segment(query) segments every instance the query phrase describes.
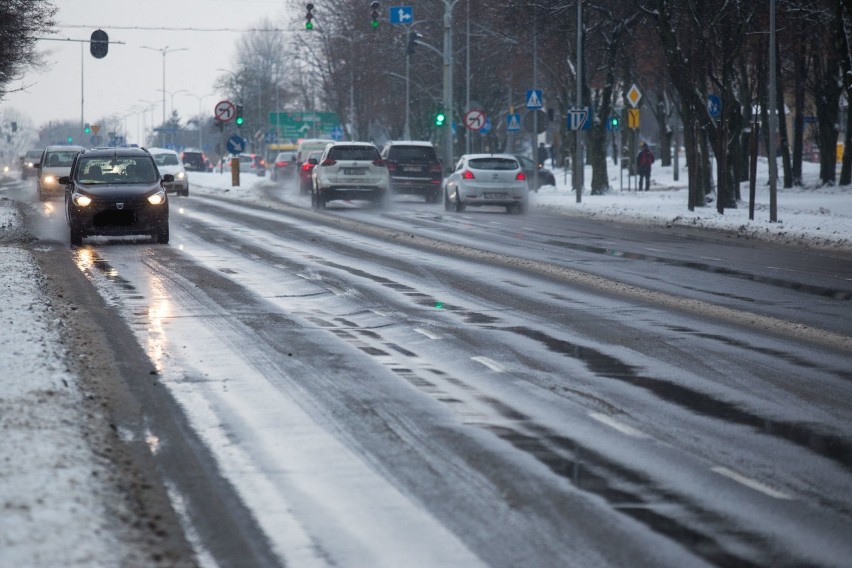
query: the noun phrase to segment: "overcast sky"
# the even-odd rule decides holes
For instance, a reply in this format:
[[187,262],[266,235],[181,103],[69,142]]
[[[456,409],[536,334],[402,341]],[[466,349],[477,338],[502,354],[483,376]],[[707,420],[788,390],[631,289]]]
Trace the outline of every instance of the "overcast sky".
[[7,86],[10,91],[25,87],[25,91],[9,93],[0,103],[0,110],[13,109],[30,119],[35,129],[52,121],[81,120],[81,58],[83,83],[83,121],[94,124],[111,115],[128,116],[124,119],[131,143],[136,139],[138,117],[130,109],[156,103],[152,111],[158,124],[162,121],[163,57],[162,52],[140,47],[168,48],[165,58],[166,113],[170,115],[172,102],[183,120],[198,113],[200,104],[203,111],[212,114],[216,102],[224,98],[213,90],[213,82],[223,72],[216,69],[233,69],[237,57],[236,46],[242,32],[258,26],[265,16],[276,26],[284,26],[289,19],[283,0],[105,0],[54,0],[58,9],[56,38],[88,40],[94,30],[103,29],[112,41],[124,43],[110,45],[106,58],[96,59],[89,53],[89,44],[67,41],[38,41],[38,49],[46,54],[47,68],[41,72],[29,71],[23,79],[14,81]]

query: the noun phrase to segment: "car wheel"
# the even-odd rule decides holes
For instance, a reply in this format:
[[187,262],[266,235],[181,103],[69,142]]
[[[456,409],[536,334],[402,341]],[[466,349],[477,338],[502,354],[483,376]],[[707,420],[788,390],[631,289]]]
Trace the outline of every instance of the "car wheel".
[[152,236],[155,243],[164,244],[168,244],[170,236],[169,225],[166,223],[155,230]]
[[450,199],[448,194],[445,190],[443,193],[443,197],[444,207],[445,211],[450,211],[451,209],[451,204]]
[[83,237],[83,233],[81,229],[72,224],[69,231],[70,241],[71,246],[78,246],[82,245]]
[[455,212],[460,213],[464,211],[465,210],[465,206],[463,202],[461,201],[460,196],[457,191],[456,196],[456,198],[453,203],[454,209]]

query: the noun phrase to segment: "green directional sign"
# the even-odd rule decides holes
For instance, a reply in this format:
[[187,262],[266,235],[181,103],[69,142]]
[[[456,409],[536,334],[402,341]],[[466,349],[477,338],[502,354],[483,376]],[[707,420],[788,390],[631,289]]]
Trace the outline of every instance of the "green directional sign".
[[269,112],[269,124],[277,130],[278,138],[295,140],[299,138],[327,138],[331,136],[333,130],[340,127],[340,119],[336,113],[328,112],[281,111]]

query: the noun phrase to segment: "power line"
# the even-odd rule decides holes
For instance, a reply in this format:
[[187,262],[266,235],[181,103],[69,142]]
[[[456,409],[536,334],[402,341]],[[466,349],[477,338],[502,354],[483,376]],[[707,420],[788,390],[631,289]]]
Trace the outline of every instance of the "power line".
[[226,28],[203,28],[181,27],[176,27],[130,26],[95,25],[87,24],[65,24],[56,26],[60,28],[91,29],[92,28],[100,29],[123,30],[156,31],[179,31],[202,32],[233,32],[237,33],[254,32],[279,32],[288,33],[301,32],[302,30],[287,29],[279,28],[246,28],[242,29]]

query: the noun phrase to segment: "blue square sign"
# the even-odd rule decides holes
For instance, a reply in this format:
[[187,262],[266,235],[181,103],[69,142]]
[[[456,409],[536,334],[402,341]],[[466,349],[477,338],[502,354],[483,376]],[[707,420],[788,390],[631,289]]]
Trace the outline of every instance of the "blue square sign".
[[413,24],[413,8],[410,6],[394,6],[390,8],[390,17],[389,19],[391,24]]

